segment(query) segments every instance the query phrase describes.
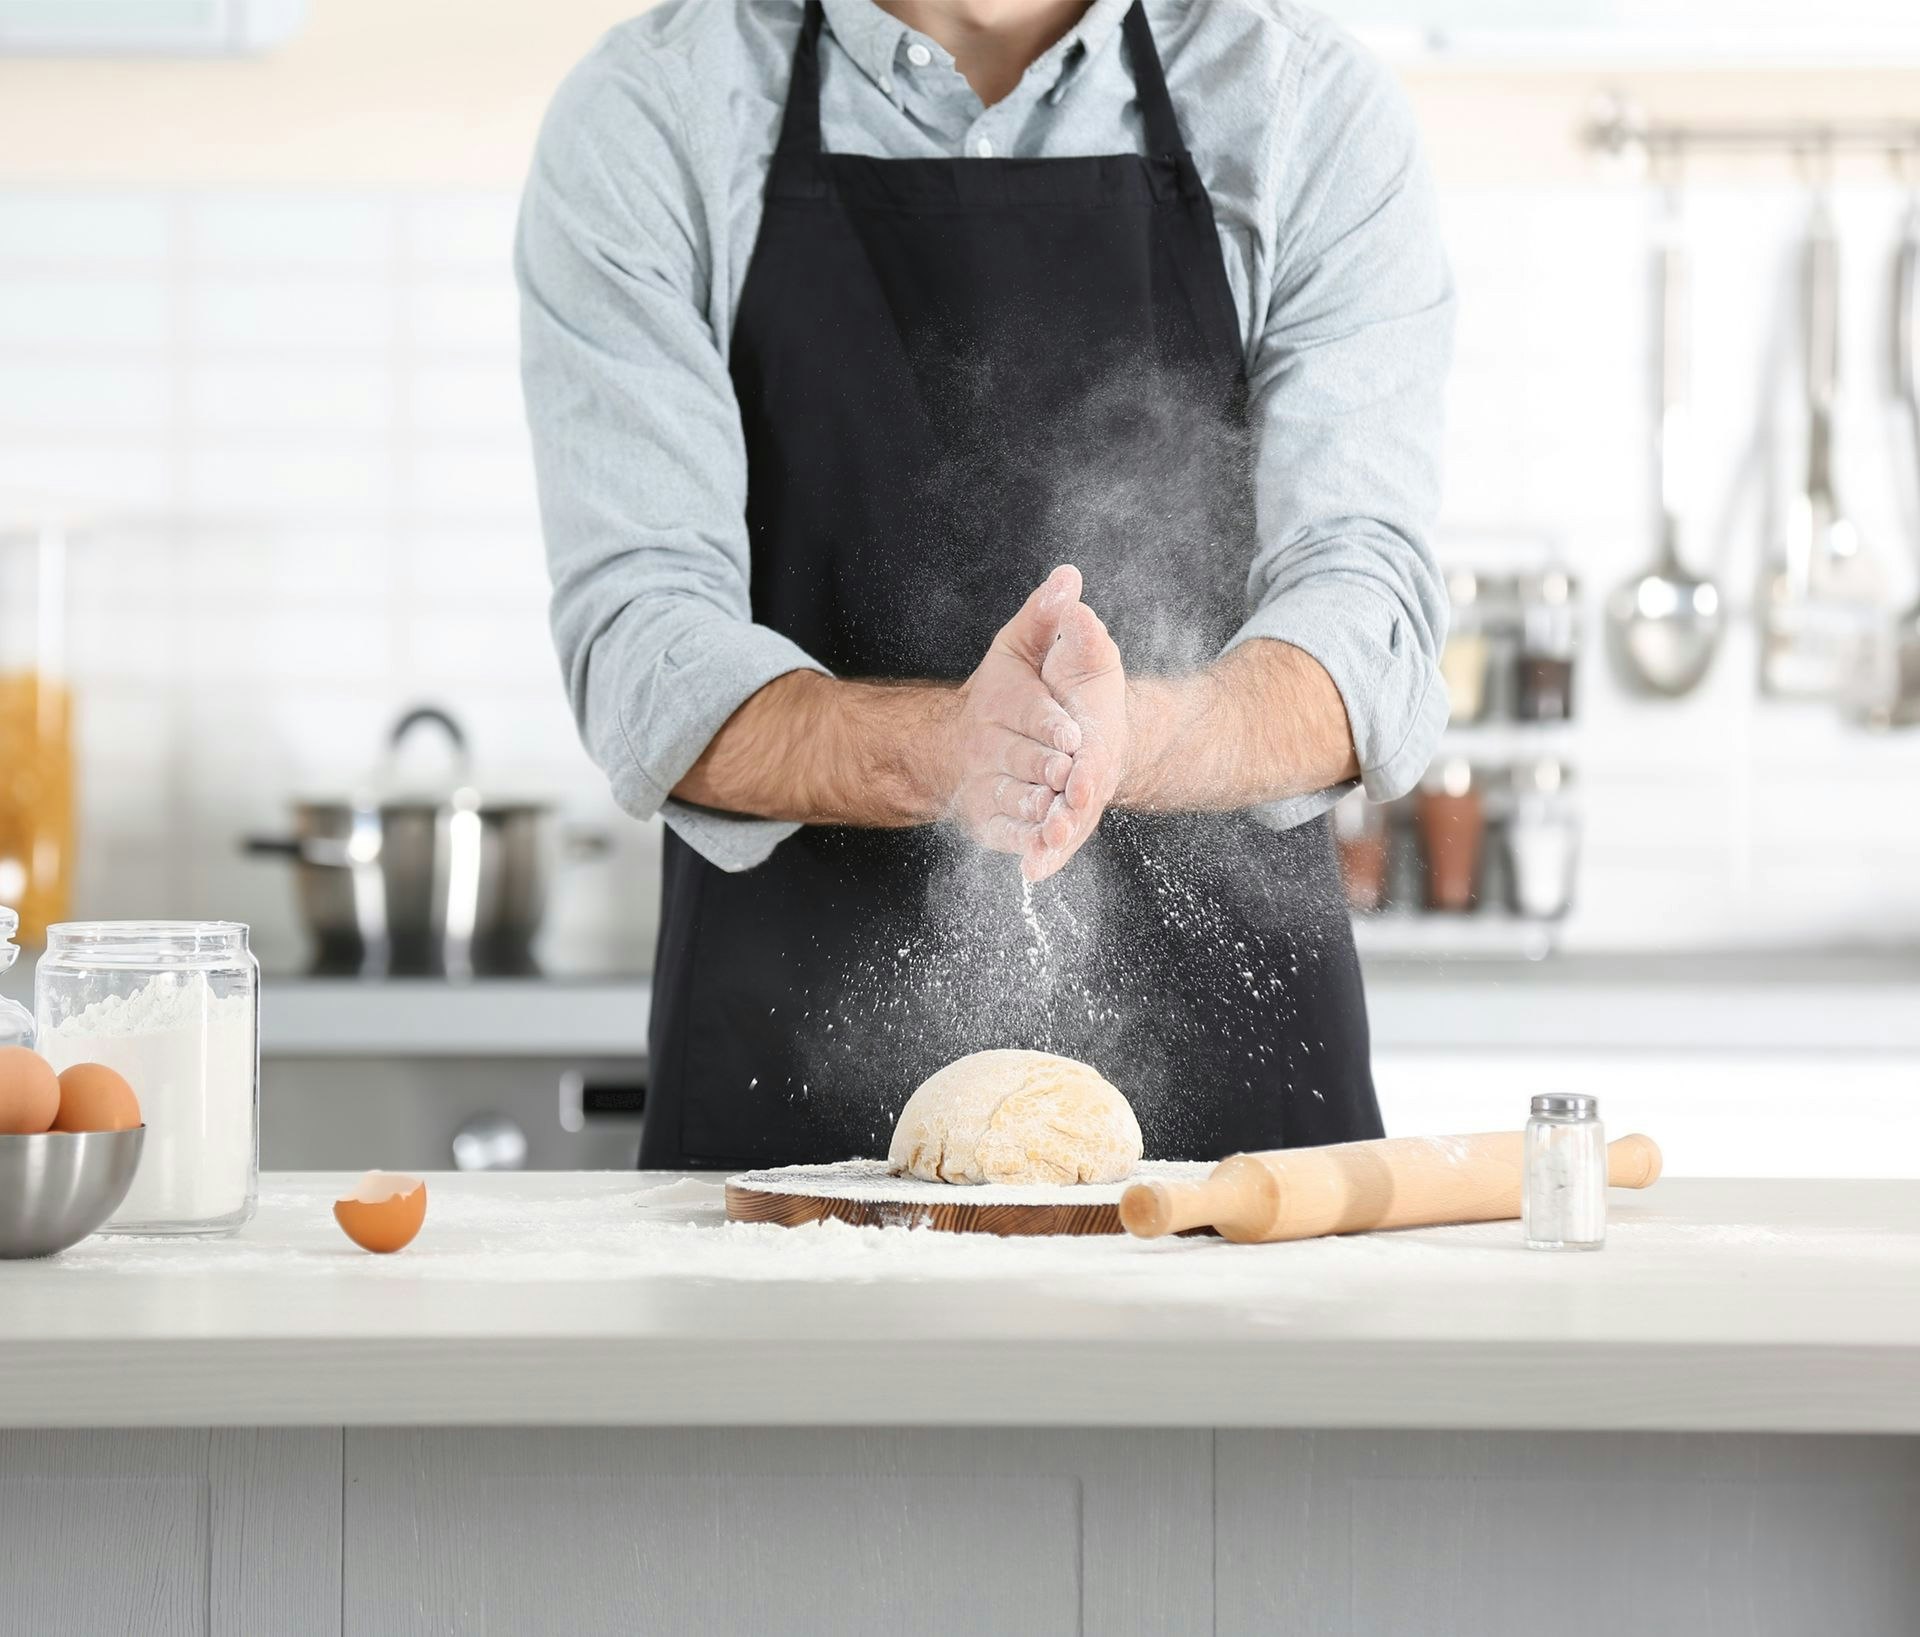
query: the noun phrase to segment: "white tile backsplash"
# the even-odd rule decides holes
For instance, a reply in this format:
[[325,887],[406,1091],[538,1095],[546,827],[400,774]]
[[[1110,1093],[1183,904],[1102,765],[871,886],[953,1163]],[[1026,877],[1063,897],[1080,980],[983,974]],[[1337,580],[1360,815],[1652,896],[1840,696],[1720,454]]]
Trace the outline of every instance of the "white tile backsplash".
[[[300,946],[286,868],[239,856],[245,831],[283,827],[288,794],[340,792],[367,774],[394,715],[419,699],[445,703],[466,721],[483,781],[556,798],[570,818],[617,834],[614,856],[561,875],[548,947],[570,967],[647,958],[660,830],[623,820],[576,742],[546,628],[546,587],[518,393],[511,194],[229,190],[0,193],[0,487],[58,491],[122,515],[75,555],[73,661],[81,695],[82,914],[244,914],[270,958],[292,959]],[[1887,740],[1840,724],[1833,711],[1758,701],[1752,635],[1740,619],[1704,688],[1677,706],[1630,699],[1606,675],[1595,608],[1602,593],[1652,553],[1648,203],[1633,186],[1453,191],[1442,202],[1462,300],[1450,415],[1445,550],[1470,561],[1522,541],[1554,540],[1583,581],[1589,616],[1573,750],[1588,820],[1581,905],[1565,932],[1574,947],[1656,947],[1920,936],[1920,858],[1909,816],[1920,793],[1920,736]],[[1692,198],[1699,470],[1688,491],[1688,549],[1745,615],[1770,525],[1800,471],[1795,282],[1803,200],[1790,189],[1717,188]],[[1886,406],[1884,308],[1896,196],[1862,186],[1836,201],[1846,248],[1841,481],[1897,595],[1911,595],[1920,513]]]
[[11,358],[0,375],[0,437],[70,434],[86,437],[131,433],[161,433],[170,426],[174,409],[171,373],[159,359],[124,361],[60,357],[51,352],[43,356]]
[[413,345],[421,351],[473,355],[499,362],[511,362],[518,353],[518,302],[511,276],[507,246],[502,247],[500,265],[488,276],[458,278],[423,276],[407,287],[408,326]]
[[95,274],[9,273],[0,263],[0,347],[36,350],[60,359],[75,353],[125,352],[165,346],[172,332],[166,285],[158,275],[115,276]]
[[381,270],[394,259],[399,250],[398,223],[403,207],[400,200],[267,193],[235,192],[209,196],[195,201],[189,220],[187,246],[192,259],[209,267]]
[[165,258],[174,243],[178,214],[173,197],[155,193],[20,191],[0,195],[0,265],[73,263],[91,269],[120,264],[156,263]]
[[192,369],[187,385],[187,414],[194,425],[209,432],[391,435],[398,411],[395,374],[387,358],[378,356],[363,359],[302,361],[292,366],[284,358],[272,362],[212,360]]
[[392,498],[396,457],[384,442],[369,442],[352,448],[326,447],[302,442],[257,446],[234,443],[195,448],[186,466],[186,504],[192,512],[214,519],[235,514],[268,519],[288,514],[308,518],[318,515],[363,515],[381,512]]
[[9,491],[52,496],[86,510],[102,508],[150,513],[163,511],[175,501],[176,468],[165,444],[144,438],[115,438],[83,441],[66,436],[57,441],[9,436],[0,440],[0,494]]
[[518,203],[511,194],[473,194],[429,196],[414,200],[404,214],[402,226],[403,255],[421,267],[463,267],[497,274],[514,231]]
[[[199,351],[271,351],[292,354],[380,354],[392,345],[397,332],[397,302],[389,282],[357,273],[336,281],[303,274],[297,277],[216,275],[193,279],[188,287],[188,345]],[[298,368],[300,358],[288,358],[287,368]]]
[[482,434],[519,443],[525,440],[524,410],[516,372],[501,369],[497,363],[431,362],[422,363],[410,373],[408,413],[413,426],[422,433]]

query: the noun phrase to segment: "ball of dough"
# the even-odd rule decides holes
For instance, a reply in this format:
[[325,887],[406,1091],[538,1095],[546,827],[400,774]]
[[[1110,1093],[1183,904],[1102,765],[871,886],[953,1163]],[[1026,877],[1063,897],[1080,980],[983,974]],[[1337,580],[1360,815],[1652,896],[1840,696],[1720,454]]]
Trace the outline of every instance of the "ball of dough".
[[889,1169],[936,1182],[1035,1184],[1110,1183],[1125,1179],[1143,1156],[1140,1127],[1126,1098],[1091,1066],[1072,1059],[1026,1050],[987,1050],[958,1059],[928,1078],[912,1095],[899,1117],[889,1151]]

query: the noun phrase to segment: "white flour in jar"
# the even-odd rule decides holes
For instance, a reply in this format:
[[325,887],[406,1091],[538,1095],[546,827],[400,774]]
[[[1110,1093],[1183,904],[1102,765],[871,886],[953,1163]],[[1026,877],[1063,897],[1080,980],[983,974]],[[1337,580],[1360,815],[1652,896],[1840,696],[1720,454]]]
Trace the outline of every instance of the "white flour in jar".
[[39,1048],[58,1071],[79,1062],[102,1062],[125,1077],[137,1097],[147,1129],[138,1169],[125,1201],[110,1222],[135,1226],[206,1223],[241,1214],[252,1190],[255,1158],[255,1002],[250,992],[216,996],[203,972],[160,973],[131,995],[109,995],[43,1031]]

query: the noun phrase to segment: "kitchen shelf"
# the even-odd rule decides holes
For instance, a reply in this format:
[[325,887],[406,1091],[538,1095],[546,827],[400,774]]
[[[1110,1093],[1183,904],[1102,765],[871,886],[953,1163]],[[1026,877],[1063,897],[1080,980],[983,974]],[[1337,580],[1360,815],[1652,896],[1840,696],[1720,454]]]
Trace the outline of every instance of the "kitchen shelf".
[[1443,730],[1435,760],[1459,757],[1481,766],[1545,760],[1573,761],[1576,741],[1575,724],[1565,721],[1535,723],[1509,722],[1452,725]]
[[1354,917],[1354,940],[1362,955],[1466,960],[1511,959],[1538,961],[1551,954],[1557,942],[1559,924],[1526,919],[1502,913],[1412,915],[1392,912]]

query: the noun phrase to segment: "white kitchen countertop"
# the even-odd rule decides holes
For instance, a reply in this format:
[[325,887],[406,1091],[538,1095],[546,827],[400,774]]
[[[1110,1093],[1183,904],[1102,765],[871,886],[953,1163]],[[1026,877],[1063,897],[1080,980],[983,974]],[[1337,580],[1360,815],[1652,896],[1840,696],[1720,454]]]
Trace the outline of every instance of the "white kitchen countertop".
[[829,1225],[795,1230],[723,1223],[717,1177],[578,1173],[431,1177],[427,1227],[406,1252],[377,1259],[350,1246],[329,1213],[350,1179],[290,1173],[263,1177],[260,1215],[234,1240],[201,1242],[96,1238],[48,1261],[0,1263],[0,1426],[393,1424],[1250,1425],[1920,1432],[1920,1182],[1665,1180],[1644,1195],[1615,1193],[1612,1241],[1602,1254],[1528,1253],[1513,1222],[1250,1248],[1210,1240],[1005,1240]]

